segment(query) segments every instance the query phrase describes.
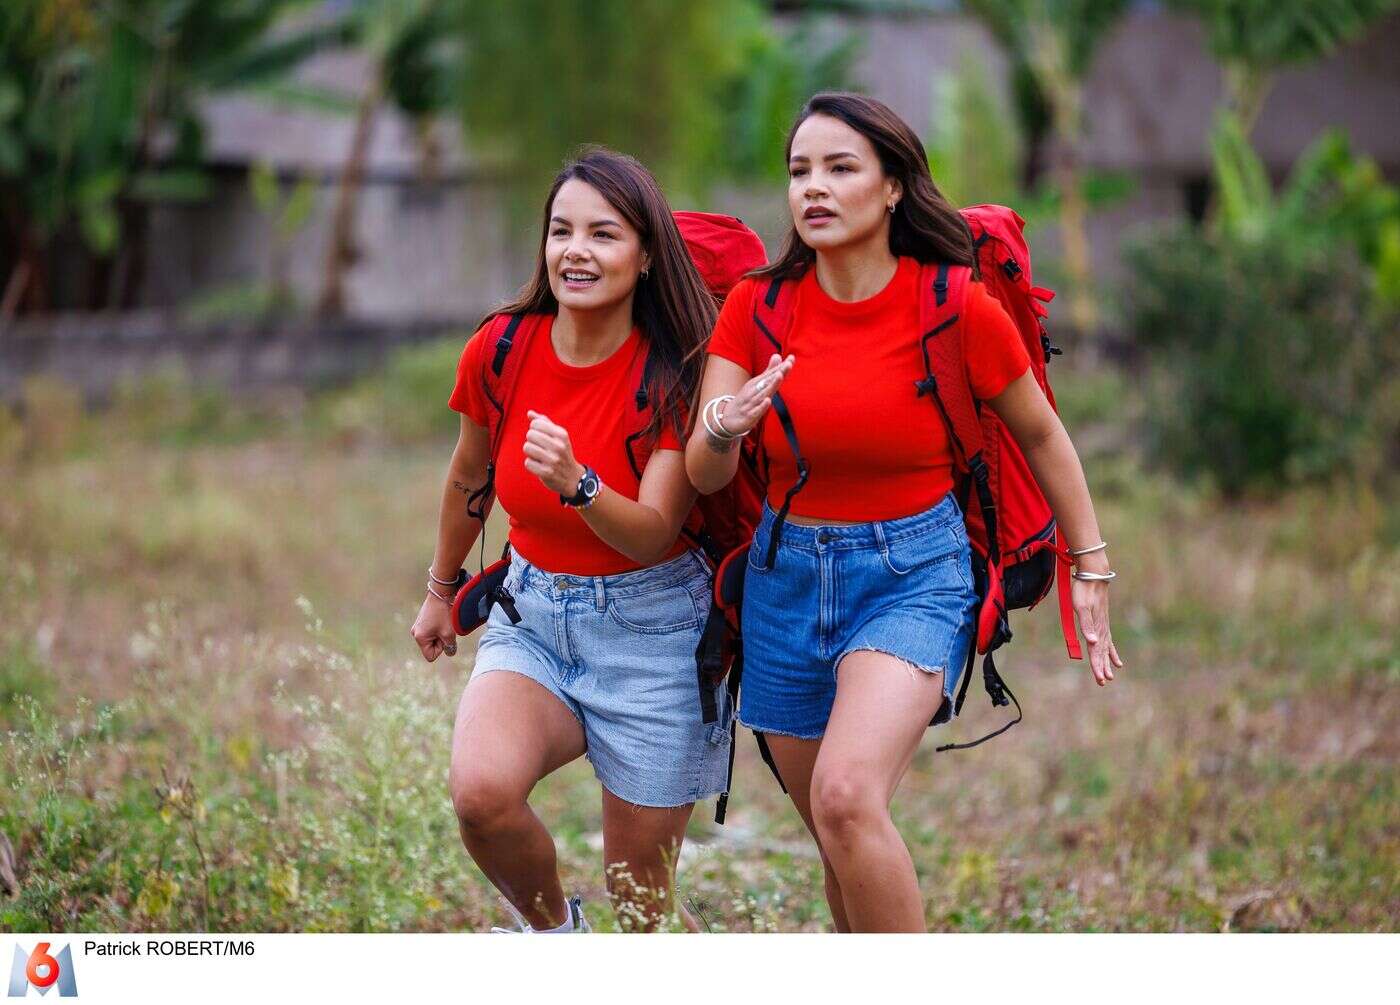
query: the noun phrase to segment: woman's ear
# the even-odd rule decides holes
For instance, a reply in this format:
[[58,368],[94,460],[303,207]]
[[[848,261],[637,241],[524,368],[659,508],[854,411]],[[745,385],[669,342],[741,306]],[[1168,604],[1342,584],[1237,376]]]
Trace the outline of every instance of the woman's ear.
[[902,199],[904,194],[903,187],[899,179],[891,177],[888,182],[889,186],[889,194],[887,200],[887,206],[892,206]]

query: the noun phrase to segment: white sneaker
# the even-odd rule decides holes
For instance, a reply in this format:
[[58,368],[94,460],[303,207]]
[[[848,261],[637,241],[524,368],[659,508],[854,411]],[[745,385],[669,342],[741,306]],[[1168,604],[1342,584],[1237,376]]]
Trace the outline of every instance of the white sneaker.
[[575,895],[567,900],[567,919],[559,928],[540,930],[533,929],[513,906],[502,897],[502,901],[519,926],[518,928],[492,927],[491,934],[590,934],[591,929],[582,910],[581,897]]

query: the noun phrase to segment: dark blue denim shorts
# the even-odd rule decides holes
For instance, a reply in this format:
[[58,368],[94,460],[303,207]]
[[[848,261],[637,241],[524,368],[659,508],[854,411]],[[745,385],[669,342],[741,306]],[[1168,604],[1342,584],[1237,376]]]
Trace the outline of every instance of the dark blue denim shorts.
[[846,526],[806,526],[784,523],[773,568],[763,569],[775,515],[767,505],[749,553],[743,603],[744,671],[739,720],[754,731],[812,739],[823,736],[835,701],[837,668],[848,653],[864,650],[890,654],[927,673],[942,672],[945,705],[938,718],[950,715],[951,697],[963,672],[968,648],[974,641],[976,601],[969,543],[959,505],[950,493],[929,510],[897,519]]

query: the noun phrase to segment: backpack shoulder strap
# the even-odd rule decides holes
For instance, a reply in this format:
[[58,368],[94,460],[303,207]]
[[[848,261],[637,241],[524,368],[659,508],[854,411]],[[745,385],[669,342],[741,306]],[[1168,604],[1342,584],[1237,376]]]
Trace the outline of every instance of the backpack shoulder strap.
[[500,435],[523,360],[528,355],[528,345],[539,328],[542,315],[526,314],[499,314],[493,318],[486,333],[481,376],[488,405],[488,427],[492,465],[498,456],[500,445]]
[[500,449],[500,438],[522,361],[526,357],[529,341],[538,330],[541,315],[521,314],[498,314],[491,321],[486,331],[482,357],[484,361],[480,376],[487,405],[487,425],[490,448],[484,485],[468,494],[466,506],[468,516],[479,521],[482,546],[481,566],[484,570],[485,526],[488,508],[494,495],[495,468]]
[[971,268],[939,263],[921,267],[919,300],[920,344],[925,374],[916,384],[917,395],[930,397],[938,407],[948,429],[956,465],[960,471],[970,471],[973,458],[983,449],[981,424],[966,372],[965,326],[960,323],[971,280]]
[[977,403],[974,399],[966,370],[966,326],[961,323],[972,275],[971,267],[940,263],[923,266],[920,276],[920,344],[926,377],[916,382],[917,395],[930,397],[937,406],[947,426],[957,469],[971,476],[987,532],[990,568],[995,569],[1000,559],[995,501],[990,484],[989,471],[983,455],[984,441]]
[[760,360],[773,352],[781,353],[793,319],[794,305],[798,280],[775,276],[755,289],[754,312],[756,347],[754,358]]
[[[755,291],[754,312],[755,350],[753,359],[762,360],[772,353],[783,353],[783,346],[792,324],[797,281],[776,276]],[[802,455],[794,423],[780,392],[775,391],[771,399],[772,412],[777,418],[796,461],[797,479],[787,491],[782,505],[776,514],[763,567],[771,570],[775,561],[782,529],[794,497],[805,486],[810,474],[808,462]]]
[[634,391],[626,406],[627,428],[631,429],[624,441],[624,450],[630,467],[640,482],[655,445],[655,440],[645,435],[650,424],[652,412],[659,402],[652,400],[656,397],[655,378],[649,342],[643,338],[631,362],[629,373],[628,384]]

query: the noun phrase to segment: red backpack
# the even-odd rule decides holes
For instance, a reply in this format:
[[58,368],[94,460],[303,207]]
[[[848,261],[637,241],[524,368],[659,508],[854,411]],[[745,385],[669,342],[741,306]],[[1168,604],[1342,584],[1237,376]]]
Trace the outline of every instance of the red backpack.
[[[995,412],[974,399],[966,376],[964,342],[969,335],[959,320],[973,268],[930,263],[921,268],[920,330],[918,341],[926,373],[913,390],[938,408],[948,430],[956,463],[955,486],[974,553],[974,571],[979,599],[976,644],[970,647],[963,680],[952,711],[961,712],[976,654],[984,654],[983,683],[995,707],[1016,703],[1017,717],[992,733],[968,744],[944,744],[938,751],[975,746],[1021,722],[1021,708],[996,669],[991,653],[1011,639],[1008,610],[1033,607],[1049,593],[1060,565],[1059,594],[1062,626],[1070,658],[1082,659],[1070,603],[1069,554],[1058,541],[1054,517],[1017,444]],[[1055,400],[1047,379],[1046,363],[1058,350],[1052,346],[1043,326],[1052,292],[1032,285],[1029,251],[1023,235],[1024,220],[1007,207],[984,205],[962,211],[972,235],[978,276],[1014,321],[1030,356],[1032,372],[1053,408]],[[771,279],[755,302],[754,333],[761,346],[756,359],[780,352],[792,321],[796,282]],[[795,427],[779,393],[774,395],[772,409],[797,460],[797,477],[777,513],[764,564],[771,567],[792,501],[809,476]],[[718,605],[736,619],[741,606],[746,547],[727,555],[715,578]],[[950,717],[946,707],[934,718],[934,725]]]

